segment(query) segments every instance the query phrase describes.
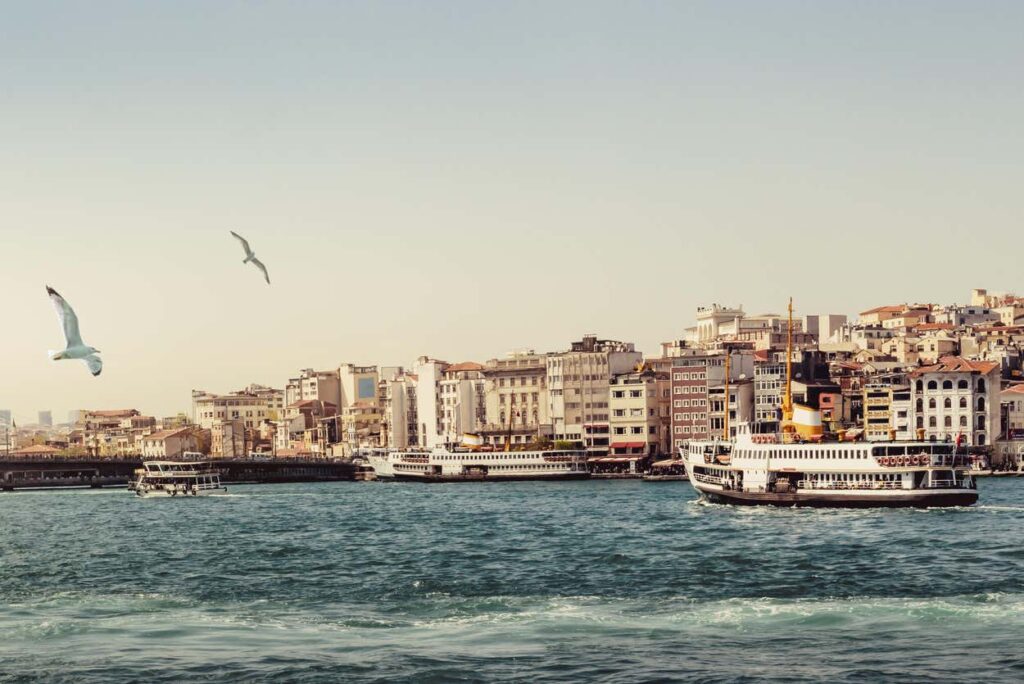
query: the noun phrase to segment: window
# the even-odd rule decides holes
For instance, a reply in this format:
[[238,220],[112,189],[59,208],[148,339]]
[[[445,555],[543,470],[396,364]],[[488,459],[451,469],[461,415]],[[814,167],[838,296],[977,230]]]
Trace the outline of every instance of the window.
[[937,420],[935,416],[931,416],[930,418],[929,416],[929,427],[934,429],[937,425]]
[[945,380],[942,386],[943,390],[949,390],[953,389],[953,384],[951,380]]
[[927,386],[928,390],[936,390],[938,387],[937,382],[934,380],[930,381],[929,381]]
[[985,382],[983,378],[978,379],[977,390],[979,393],[983,393],[986,391],[986,387]]
[[951,409],[952,405],[951,399],[947,396],[944,400],[944,408],[947,409]]
[[961,379],[958,383],[958,388],[961,389],[967,389],[969,388],[969,384],[967,380],[963,379]]
[[923,392],[924,387],[923,385],[923,381],[919,380],[918,380],[916,384],[916,391],[920,393]]
[[986,403],[984,397],[979,397],[977,401],[977,410],[982,411],[984,411],[986,407]]
[[965,397],[961,397],[959,401],[959,408],[964,409],[966,409],[968,404],[967,403],[967,398]]
[[968,422],[967,420],[967,416],[963,415],[961,415],[959,419],[959,423],[960,427],[967,427]]
[[934,398],[930,398],[929,401],[929,409],[935,409],[936,407],[936,399]]
[[952,427],[952,420],[951,416],[945,416],[944,419],[944,428],[948,428]]

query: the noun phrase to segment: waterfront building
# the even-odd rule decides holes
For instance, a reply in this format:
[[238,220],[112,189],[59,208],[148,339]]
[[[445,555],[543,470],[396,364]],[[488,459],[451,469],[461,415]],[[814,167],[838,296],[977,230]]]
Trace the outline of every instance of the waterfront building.
[[[751,421],[754,416],[754,385],[749,381],[754,375],[754,351],[748,348],[731,348],[695,352],[672,359],[671,374],[672,418],[671,424],[673,450],[692,439],[712,439],[722,434],[725,412],[725,354],[729,353],[729,381],[731,386],[729,397],[730,433],[734,434],[737,421]],[[714,425],[718,432],[712,430],[712,411],[710,400],[713,393],[716,400]]]
[[441,428],[443,444],[456,445],[462,443],[466,434],[474,434],[483,429],[486,423],[485,379],[483,365],[475,362],[465,362],[451,365],[444,369],[439,387],[439,393],[441,404]]
[[200,450],[201,443],[194,431],[188,427],[175,430],[160,431],[146,436],[142,439],[142,454],[145,459],[181,458],[185,452],[195,452]]
[[298,377],[289,379],[285,388],[284,407],[291,406],[301,401],[319,401],[333,404],[335,406],[340,406],[342,401],[340,376],[338,370],[318,371],[308,368],[302,370]]
[[894,439],[902,441],[914,439],[914,423],[912,415],[912,398],[909,386],[878,383],[870,383],[864,387],[863,410],[863,427],[865,439],[869,441],[890,441]]
[[440,385],[444,369],[451,365],[444,361],[422,356],[417,359],[413,369],[416,380],[416,414],[418,422],[417,431],[418,446],[431,449],[444,445],[444,431],[442,423],[443,410],[440,394]]
[[549,354],[546,359],[546,370],[549,404],[549,414],[552,424],[552,439],[578,442],[594,455],[607,455],[609,442],[608,403],[611,376],[634,369],[642,360],[642,354],[635,350],[633,343],[599,339],[593,335],[585,335],[582,340],[571,343],[570,350]]
[[382,407],[380,444],[384,447],[404,449],[419,443],[416,392],[417,376],[400,369],[382,378],[384,396]]
[[610,456],[631,458],[630,467],[635,466],[637,460],[662,453],[663,419],[659,409],[662,405],[661,396],[671,385],[668,373],[655,371],[644,364],[638,370],[617,374],[610,378],[609,408],[610,444]]
[[488,360],[483,369],[484,382],[485,423],[480,433],[484,443],[501,448],[511,433],[510,443],[514,446],[522,446],[551,435],[553,431],[549,416],[550,403],[547,385],[547,368],[546,357],[531,350],[509,353],[505,358]]
[[280,417],[283,406],[284,393],[278,390],[255,385],[243,390],[223,395],[215,394],[199,390],[192,390],[192,421],[204,429],[212,429],[219,421],[242,420],[246,429],[257,429],[261,423],[268,420],[273,421]]
[[211,445],[210,456],[216,458],[226,458],[243,457],[248,453],[247,434],[243,419],[222,419],[214,422],[211,428]]
[[1004,410],[1003,433],[1008,440],[1021,440],[1024,444],[1024,383],[1016,383],[1000,391],[1000,403]]
[[378,406],[378,398],[377,389],[379,378],[378,366],[359,366],[352,364],[343,364],[338,368],[339,390],[339,398],[336,404],[341,410],[357,402],[374,406]]
[[976,446],[990,445],[999,435],[999,391],[1000,387],[999,364],[988,361],[973,361],[959,356],[949,356],[932,365],[917,368],[910,374],[916,424],[915,429],[923,429],[927,439],[931,441],[955,441],[961,434],[968,445]]

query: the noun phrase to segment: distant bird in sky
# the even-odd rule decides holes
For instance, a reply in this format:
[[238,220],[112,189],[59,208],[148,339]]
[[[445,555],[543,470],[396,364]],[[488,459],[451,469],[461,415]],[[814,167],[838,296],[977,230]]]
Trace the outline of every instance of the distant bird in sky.
[[85,362],[93,376],[99,376],[102,370],[102,360],[97,356],[99,350],[84,344],[81,338],[77,316],[68,303],[51,287],[47,286],[46,290],[56,310],[61,323],[66,342],[66,348],[62,351],[50,350],[49,355],[52,360],[80,359]]
[[230,231],[233,236],[241,242],[247,258],[243,259],[243,263],[251,263],[261,270],[268,285],[270,284],[270,279],[266,266],[258,259],[257,259],[248,242],[242,237],[233,231]]

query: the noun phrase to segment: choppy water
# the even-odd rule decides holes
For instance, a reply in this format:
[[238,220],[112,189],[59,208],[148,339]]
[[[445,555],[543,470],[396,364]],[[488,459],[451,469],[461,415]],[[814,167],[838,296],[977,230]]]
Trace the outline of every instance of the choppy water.
[[32,679],[75,681],[494,681],[888,681],[1019,680],[1024,677],[1024,550],[1024,480],[984,481],[981,504],[971,509],[854,511],[745,509],[698,504],[686,483],[596,482],[425,485],[358,483],[233,487],[231,496],[193,500],[137,500],[123,491],[27,492],[0,494],[0,681]]

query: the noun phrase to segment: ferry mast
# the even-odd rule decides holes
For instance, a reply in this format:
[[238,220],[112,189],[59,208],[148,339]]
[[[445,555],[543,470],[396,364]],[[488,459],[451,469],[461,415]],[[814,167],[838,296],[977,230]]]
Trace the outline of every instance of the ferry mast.
[[788,307],[787,343],[786,364],[786,380],[785,393],[782,404],[782,433],[790,435],[794,432],[793,417],[792,386],[792,366],[793,344],[793,300],[790,296]]

